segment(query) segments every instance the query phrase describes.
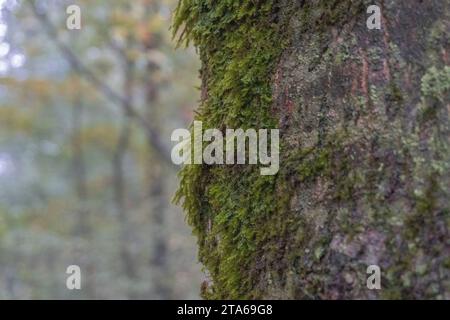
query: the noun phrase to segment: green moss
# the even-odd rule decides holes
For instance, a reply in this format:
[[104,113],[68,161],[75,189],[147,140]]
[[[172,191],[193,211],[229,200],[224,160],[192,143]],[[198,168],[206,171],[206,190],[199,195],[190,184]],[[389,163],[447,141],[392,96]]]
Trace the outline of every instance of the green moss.
[[422,93],[424,97],[434,98],[444,102],[444,100],[448,95],[450,88],[450,66],[446,66],[441,70],[439,70],[434,66],[427,70],[426,74],[423,76],[421,86]]
[[[271,1],[204,1],[182,0],[177,8],[173,29],[180,34],[180,41],[193,41],[198,49],[204,66],[201,73],[206,95],[198,109],[196,120],[203,121],[203,128],[274,128],[278,122],[271,112],[271,74],[280,54],[285,46],[286,37],[283,37],[283,22],[277,14],[279,8]],[[273,214],[280,202],[276,197],[275,177],[261,177],[257,167],[227,166],[215,167],[187,166],[180,172],[181,182],[175,200],[183,203],[188,221],[193,227],[199,242],[199,258],[213,278],[214,286],[204,293],[207,298],[250,298],[255,278],[249,273],[256,259],[258,248],[269,234],[264,228],[269,215]]]
[[449,153],[449,148],[448,143],[441,143],[446,141],[445,135],[448,130],[448,122],[444,121],[448,118],[447,102],[450,97],[450,66],[445,66],[439,70],[436,66],[432,65],[425,73],[421,80],[421,94],[422,92],[421,102],[419,105],[418,122],[424,129],[431,124],[434,128],[436,139],[431,140],[430,146],[436,155],[431,167],[439,174],[448,167],[448,162],[443,159],[448,159]]
[[201,73],[208,96],[203,102],[199,109],[198,120],[202,120],[206,127],[222,128],[226,126],[234,128],[241,127],[246,128],[273,127],[276,123],[270,112],[271,98],[271,87],[270,82],[271,72],[285,44],[281,22],[276,23],[276,5],[271,1],[197,1],[183,0],[176,11],[175,30],[182,30],[180,41],[192,41],[199,49],[204,68]]

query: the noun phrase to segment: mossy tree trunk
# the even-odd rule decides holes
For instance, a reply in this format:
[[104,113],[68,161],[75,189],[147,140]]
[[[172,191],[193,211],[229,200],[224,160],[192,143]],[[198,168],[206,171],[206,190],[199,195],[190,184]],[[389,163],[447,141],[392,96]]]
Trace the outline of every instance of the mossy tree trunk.
[[[203,128],[279,128],[281,132],[280,171],[276,176],[260,176],[258,166],[188,166],[183,169],[177,199],[183,203],[189,221],[198,237],[200,259],[210,274],[211,283],[203,288],[205,298],[450,298],[449,270],[450,264],[449,249],[449,108],[450,71],[449,42],[449,1],[435,0],[384,1],[316,0],[290,1],[244,0],[216,1],[182,0],[176,13],[175,26],[184,40],[191,41],[198,47],[202,62],[202,102],[196,119],[203,121]],[[368,30],[366,7],[377,3],[382,9],[382,30]],[[381,290],[370,290],[366,287],[367,265],[377,264],[381,270]]]

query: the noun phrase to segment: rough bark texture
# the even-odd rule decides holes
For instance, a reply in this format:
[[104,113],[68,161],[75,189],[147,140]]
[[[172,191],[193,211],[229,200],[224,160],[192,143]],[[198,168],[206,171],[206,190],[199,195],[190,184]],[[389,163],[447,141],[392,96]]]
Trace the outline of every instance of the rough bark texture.
[[[219,1],[181,0],[174,25],[186,40],[191,40],[198,47],[203,64],[201,75],[203,81],[202,100],[197,119],[203,121],[204,128],[281,128],[280,172],[274,177],[262,177],[254,166],[188,166],[183,169],[177,199],[183,203],[189,221],[199,239],[199,257],[211,276],[211,283],[203,285],[203,296],[211,298],[450,298],[449,211],[449,108],[450,71],[449,42],[449,0],[379,1],[383,17],[382,30],[368,30],[366,8],[373,2],[340,0],[266,1]],[[372,264],[380,265],[382,275],[382,290],[368,290],[366,268]]]

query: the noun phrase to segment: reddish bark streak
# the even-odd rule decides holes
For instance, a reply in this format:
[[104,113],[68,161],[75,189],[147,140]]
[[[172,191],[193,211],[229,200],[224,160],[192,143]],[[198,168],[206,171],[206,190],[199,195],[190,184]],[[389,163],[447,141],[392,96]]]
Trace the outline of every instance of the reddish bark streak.
[[360,47],[360,52],[362,59],[362,63],[363,63],[362,67],[361,80],[361,90],[364,95],[367,99],[367,103],[369,100],[369,90],[368,86],[369,74],[369,65],[367,56],[365,51],[361,48]]
[[443,60],[446,65],[450,65],[449,56],[447,51],[444,47],[442,50],[442,56]]
[[[352,82],[351,93],[354,97],[357,93],[358,85],[359,85],[357,77],[352,77]],[[354,64],[352,63],[350,67],[351,73],[349,74],[353,75],[354,74],[354,70],[356,69]]]
[[[383,34],[384,50],[385,57],[383,60],[383,74],[386,80],[389,81],[391,80],[391,75],[389,63],[389,55],[390,47],[389,49],[390,35],[387,26],[387,22],[384,15],[382,13],[381,17]],[[384,7],[383,10],[384,12]]]

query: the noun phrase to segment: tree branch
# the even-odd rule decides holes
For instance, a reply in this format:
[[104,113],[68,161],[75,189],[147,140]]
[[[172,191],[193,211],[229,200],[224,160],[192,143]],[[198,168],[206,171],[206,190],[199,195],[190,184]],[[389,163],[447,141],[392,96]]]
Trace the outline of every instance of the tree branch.
[[151,126],[149,122],[138,113],[131,104],[130,100],[118,94],[107,84],[101,81],[89,68],[85,66],[75,54],[58,36],[57,29],[48,18],[46,14],[39,12],[32,0],[27,0],[33,12],[45,29],[48,36],[58,48],[63,56],[74,70],[110,101],[114,104],[122,108],[126,115],[135,120],[140,126],[144,128],[145,132],[150,144],[159,154],[161,158],[170,164],[170,167],[175,168],[175,166],[171,160],[170,153],[166,147],[161,141],[158,132]]

